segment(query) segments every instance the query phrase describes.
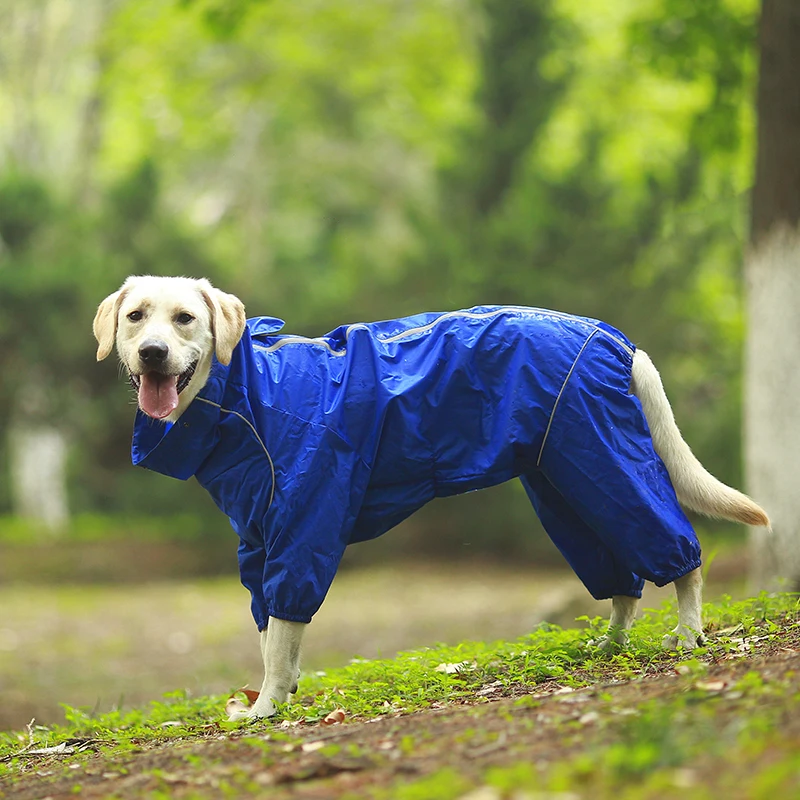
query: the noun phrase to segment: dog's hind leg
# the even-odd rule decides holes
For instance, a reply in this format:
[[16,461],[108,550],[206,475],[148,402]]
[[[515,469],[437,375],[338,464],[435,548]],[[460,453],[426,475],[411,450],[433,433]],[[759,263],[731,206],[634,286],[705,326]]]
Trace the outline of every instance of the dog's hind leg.
[[643,583],[642,579],[623,566],[595,531],[584,522],[541,472],[530,472],[522,475],[521,480],[545,530],[587,588],[596,599],[612,598],[612,613],[607,633],[590,643],[608,651],[627,644]]
[[678,625],[671,633],[664,637],[663,642],[664,647],[671,650],[680,649],[692,649],[703,644],[702,627],[702,577],[699,567],[674,581],[677,596],[678,608]]

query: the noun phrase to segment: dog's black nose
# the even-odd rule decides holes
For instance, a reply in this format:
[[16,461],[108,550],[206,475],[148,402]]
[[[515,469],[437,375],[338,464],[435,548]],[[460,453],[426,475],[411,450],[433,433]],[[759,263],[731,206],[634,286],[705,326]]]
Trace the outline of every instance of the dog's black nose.
[[163,342],[156,340],[147,340],[141,344],[139,351],[139,356],[142,363],[151,366],[157,366],[163,363],[167,358],[169,351],[168,346]]

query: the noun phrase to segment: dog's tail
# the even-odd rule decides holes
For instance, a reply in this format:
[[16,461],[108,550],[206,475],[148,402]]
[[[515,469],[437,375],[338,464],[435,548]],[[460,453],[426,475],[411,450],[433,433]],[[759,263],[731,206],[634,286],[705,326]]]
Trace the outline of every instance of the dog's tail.
[[638,350],[634,354],[631,390],[640,401],[650,429],[655,449],[667,468],[679,501],[685,507],[710,517],[722,518],[756,526],[770,526],[770,521],[765,511],[750,498],[716,479],[703,467],[681,435],[674,418],[673,412],[665,393],[659,373],[645,352]]

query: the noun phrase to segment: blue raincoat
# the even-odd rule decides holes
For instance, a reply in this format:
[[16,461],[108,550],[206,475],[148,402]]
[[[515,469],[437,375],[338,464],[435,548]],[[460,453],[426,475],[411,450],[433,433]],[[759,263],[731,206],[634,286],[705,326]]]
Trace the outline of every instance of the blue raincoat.
[[629,393],[634,346],[622,333],[599,321],[531,308],[478,307],[465,311],[423,314],[403,319],[341,327],[315,340],[280,333],[283,321],[264,317],[251,319],[228,367],[214,362],[209,381],[175,424],[157,422],[138,411],[132,446],[133,463],[179,479],[195,476],[230,520],[240,538],[239,559],[242,581],[251,593],[253,616],[262,630],[269,616],[307,623],[324,600],[347,544],[380,536],[435,497],[458,494],[520,477],[546,530],[592,594],[598,599],[618,595],[640,596],[644,578],[662,586],[700,566],[698,538],[679,505],[665,467],[653,448],[639,400]]

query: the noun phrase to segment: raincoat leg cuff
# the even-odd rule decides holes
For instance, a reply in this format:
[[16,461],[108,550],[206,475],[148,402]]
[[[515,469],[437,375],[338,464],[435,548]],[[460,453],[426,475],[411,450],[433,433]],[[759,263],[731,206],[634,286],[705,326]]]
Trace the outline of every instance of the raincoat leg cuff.
[[[274,618],[291,622],[310,623],[313,615],[307,614],[301,614],[288,612],[277,609],[269,609],[269,617],[274,617]],[[265,621],[264,627],[266,627],[266,623]]]
[[641,598],[644,584],[644,580],[640,577],[634,574],[629,574],[630,581],[618,576],[616,581],[612,580],[591,586],[586,581],[584,583],[594,599],[599,601],[611,599],[616,596],[623,596],[637,598]]
[[702,559],[697,559],[687,564],[684,569],[679,570],[667,577],[662,579],[662,578],[653,581],[657,587],[661,587],[665,586],[686,575],[698,568],[702,565]]
[[609,600],[616,596],[625,596],[640,599],[642,596],[642,587],[637,588],[636,586],[623,589],[608,590],[600,592],[591,592],[593,598],[598,601]]

